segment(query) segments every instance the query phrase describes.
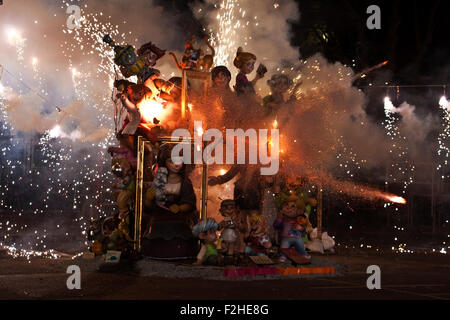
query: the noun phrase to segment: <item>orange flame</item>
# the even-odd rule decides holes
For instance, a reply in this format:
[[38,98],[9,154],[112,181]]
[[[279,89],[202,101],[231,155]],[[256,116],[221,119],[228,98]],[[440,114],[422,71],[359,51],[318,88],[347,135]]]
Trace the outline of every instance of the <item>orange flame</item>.
[[153,100],[154,99],[144,98],[138,105],[138,107],[140,111],[142,117],[145,122],[152,123],[154,118],[155,118],[161,121],[162,120],[167,116],[167,110],[165,110],[163,105],[157,101]]
[[405,204],[403,205],[407,204],[406,198],[405,200],[404,198],[397,196],[391,196],[387,195],[386,197],[385,195],[385,199],[389,200],[391,202],[399,204]]

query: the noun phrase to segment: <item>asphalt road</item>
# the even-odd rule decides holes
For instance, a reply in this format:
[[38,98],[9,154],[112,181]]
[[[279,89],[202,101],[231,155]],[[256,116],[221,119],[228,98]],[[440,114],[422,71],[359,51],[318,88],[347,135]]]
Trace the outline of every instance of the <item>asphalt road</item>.
[[[325,257],[331,262],[346,266],[346,271],[343,276],[328,278],[272,280],[240,281],[217,281],[197,279],[170,279],[153,276],[143,276],[128,272],[104,273],[93,270],[82,269],[81,290],[67,290],[66,281],[69,276],[66,272],[68,266],[74,264],[74,260],[66,259],[52,260],[32,257],[30,262],[23,258],[0,257],[0,300],[28,299],[51,300],[69,299],[96,300],[228,300],[450,300],[450,260],[448,255],[436,254],[431,255],[417,254],[410,255],[392,254],[377,254],[360,251],[358,252],[341,252],[336,255]],[[365,272],[370,265],[378,265],[381,269],[381,290],[369,290],[365,284],[369,275]]]

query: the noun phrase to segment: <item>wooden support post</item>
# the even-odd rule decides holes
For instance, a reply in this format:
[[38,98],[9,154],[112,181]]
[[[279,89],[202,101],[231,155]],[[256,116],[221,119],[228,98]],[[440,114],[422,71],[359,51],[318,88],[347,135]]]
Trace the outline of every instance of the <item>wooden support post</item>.
[[150,143],[143,137],[138,135],[137,152],[137,159],[136,182],[136,189],[135,212],[134,235],[134,248],[138,253],[141,248],[142,224],[142,214],[143,204],[142,206],[143,198],[143,185],[144,169],[144,165],[145,147]]

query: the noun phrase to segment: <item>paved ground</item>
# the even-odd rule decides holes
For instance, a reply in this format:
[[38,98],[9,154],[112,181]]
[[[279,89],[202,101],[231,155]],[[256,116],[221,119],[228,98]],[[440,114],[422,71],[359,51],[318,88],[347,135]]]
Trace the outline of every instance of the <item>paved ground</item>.
[[[132,268],[114,273],[98,272],[90,261],[64,259],[54,260],[33,258],[29,261],[23,258],[14,259],[4,256],[0,257],[0,299],[113,299],[186,300],[339,300],[450,300],[450,260],[447,254],[420,255],[376,254],[362,251],[354,252],[341,252],[337,255],[322,257],[332,263],[346,266],[346,271],[342,276],[329,278],[272,280],[242,281],[221,281],[194,279],[170,279],[153,276],[136,274]],[[369,291],[366,286],[367,275],[366,270],[369,265],[379,265],[382,273],[381,282],[383,290]],[[81,290],[67,290],[66,281],[69,276],[66,272],[67,266],[79,263],[82,271]]]

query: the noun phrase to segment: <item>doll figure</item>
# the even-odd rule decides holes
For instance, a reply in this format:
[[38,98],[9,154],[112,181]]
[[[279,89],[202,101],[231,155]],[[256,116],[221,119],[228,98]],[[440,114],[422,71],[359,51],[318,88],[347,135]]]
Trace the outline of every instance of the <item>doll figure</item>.
[[231,92],[231,90],[229,84],[231,80],[231,74],[227,67],[223,66],[217,66],[212,69],[211,72],[212,83],[212,87],[217,89],[226,91]]
[[116,44],[108,34],[102,40],[114,48],[115,54],[114,62],[118,65],[124,77],[128,78],[132,76],[138,76],[138,83],[144,83],[149,79],[156,79],[160,74],[159,70],[151,68],[156,64],[157,60],[164,56],[165,52],[154,45],[150,42],[143,45],[136,53],[134,47],[130,45],[121,46]]
[[[140,47],[140,48],[137,52],[137,53],[141,59],[143,59],[147,66],[152,67],[156,65],[157,60],[161,59],[165,54],[167,50],[162,50],[155,45],[150,42],[148,42]],[[159,71],[155,69],[152,69],[158,72],[159,74]]]
[[200,222],[192,228],[192,232],[194,236],[200,239],[202,243],[201,248],[197,256],[197,260],[193,265],[220,265],[222,260],[219,254],[216,246],[217,236],[217,231],[219,227],[218,223],[213,219],[210,218]]
[[119,218],[121,219],[125,217],[129,211],[130,203],[132,201],[135,194],[135,177],[132,171],[130,163],[124,158],[114,158],[113,162],[112,172],[122,180],[119,182],[112,185],[115,190],[116,188],[117,202],[119,209]]
[[273,247],[269,236],[268,231],[264,217],[256,211],[253,211],[248,217],[249,233],[249,237],[248,237],[250,241],[253,245],[263,247],[267,250]]
[[[274,228],[280,230],[281,234],[281,242],[280,249],[288,249],[292,247],[301,255],[308,259],[311,257],[306,254],[304,244],[302,239],[302,235],[307,229],[303,226],[298,224],[297,219],[301,214],[298,206],[298,202],[299,198],[295,194],[287,196],[279,206],[279,216],[274,223]],[[280,262],[285,262],[287,257],[283,256],[280,258]]]
[[244,52],[242,48],[239,46],[236,57],[234,61],[234,66],[240,70],[236,78],[235,92],[239,95],[246,94],[256,94],[254,87],[256,83],[259,79],[262,79],[267,71],[266,67],[264,65],[260,64],[257,71],[256,77],[251,81],[248,80],[246,75],[250,74],[254,69],[255,64],[257,57],[253,54],[248,52]]
[[197,249],[197,240],[192,236],[191,228],[196,217],[196,198],[191,180],[189,179],[188,166],[182,162],[182,158],[176,159],[171,158],[172,145],[163,145],[160,149],[158,154],[157,161],[158,168],[152,186],[145,192],[145,212],[144,221],[149,221],[150,228],[143,227],[143,230],[148,229],[149,233],[143,241],[143,253],[148,256],[162,259],[165,258],[169,259],[182,257],[186,258],[194,256]]
[[221,202],[219,212],[225,219],[219,224],[219,228],[223,230],[220,238],[222,241],[221,243],[225,252],[226,252],[228,256],[233,256],[236,252],[243,253],[244,247],[244,239],[242,227],[242,222],[240,218],[239,213],[234,200],[225,200]]

